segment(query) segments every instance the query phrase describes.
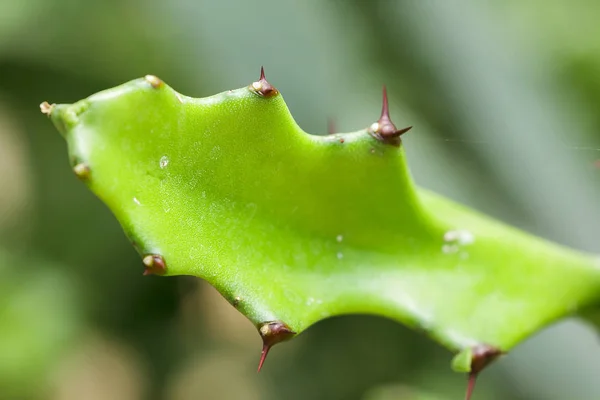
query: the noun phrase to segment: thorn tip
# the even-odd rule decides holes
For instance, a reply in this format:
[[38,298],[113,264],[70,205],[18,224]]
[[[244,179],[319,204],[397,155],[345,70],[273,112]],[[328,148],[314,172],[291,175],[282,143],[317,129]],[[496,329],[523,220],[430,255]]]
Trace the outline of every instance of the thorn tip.
[[466,393],[465,400],[471,400],[471,399],[474,389],[477,377],[478,374],[472,373],[471,372],[468,376],[467,390]]
[[260,372],[263,366],[265,360],[271,347],[272,346],[266,345],[268,344],[263,344],[263,345],[260,358],[258,367],[257,372]]

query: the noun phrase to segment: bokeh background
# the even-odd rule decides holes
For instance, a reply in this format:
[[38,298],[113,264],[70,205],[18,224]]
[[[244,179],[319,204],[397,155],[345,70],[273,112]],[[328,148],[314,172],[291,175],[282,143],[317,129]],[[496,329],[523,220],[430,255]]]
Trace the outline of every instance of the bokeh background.
[[[153,73],[184,94],[201,97],[250,84],[264,64],[268,79],[279,88],[301,127],[316,134],[325,134],[329,117],[342,132],[365,128],[379,117],[382,84],[388,85],[392,116],[398,125],[415,125],[404,141],[413,175],[419,184],[541,236],[581,249],[600,252],[600,1],[493,0],[418,1],[366,0],[327,1],[235,0],[0,0],[0,399],[100,400],[285,399],[444,400],[464,398],[465,377],[449,371],[450,353],[394,322],[374,317],[352,316],[323,321],[291,342],[275,347],[261,375],[255,372],[261,345],[256,329],[206,284],[194,278],[142,277],[143,265],[109,211],[71,173],[64,142],[38,108],[41,101],[74,102],[95,92]],[[600,341],[591,327],[573,319],[559,323],[525,342],[482,374],[474,397],[478,400],[595,400],[600,398]]]

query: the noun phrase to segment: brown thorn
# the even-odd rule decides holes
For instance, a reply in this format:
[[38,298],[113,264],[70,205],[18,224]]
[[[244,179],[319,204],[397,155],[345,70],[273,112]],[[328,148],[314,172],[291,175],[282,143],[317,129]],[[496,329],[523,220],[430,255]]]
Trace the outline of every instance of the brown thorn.
[[387,92],[386,86],[384,84],[383,89],[383,90],[382,112],[379,121],[385,120],[390,121],[389,114],[389,108]]
[[260,372],[271,347],[278,343],[289,339],[295,335],[296,333],[291,330],[286,324],[280,321],[265,322],[259,329],[259,332],[263,341],[263,345],[258,367],[258,372]]
[[264,67],[265,66],[261,66],[261,71],[259,80],[266,80],[265,78]]
[[371,126],[370,131],[377,139],[384,142],[395,146],[399,146],[401,142],[400,140],[400,136],[410,130],[413,127],[411,126],[398,130],[391,120],[389,113],[389,104],[386,86],[383,86],[383,92],[382,111],[379,120]]
[[414,127],[412,126],[408,126],[408,127],[400,129],[395,132],[395,135],[400,136],[405,133],[412,129]]
[[143,259],[143,263],[146,267],[146,268],[143,274],[145,276],[153,274],[159,275],[163,275],[166,271],[166,264],[163,257],[161,255],[153,254],[148,254]]
[[478,374],[472,373],[471,372],[468,376],[468,381],[466,395],[465,400],[470,400],[472,396]]
[[260,372],[265,361],[271,346],[267,345],[268,344],[263,344],[261,355],[258,367],[257,372]]
[[261,71],[259,80],[254,82],[250,85],[250,89],[256,93],[264,97],[271,97],[275,96],[279,93],[277,89],[273,86],[266,80],[264,71],[264,67],[261,66]]
[[328,117],[328,125],[327,123],[328,130],[328,134],[332,134],[336,133],[336,125],[334,119],[330,117],[329,119]]
[[485,344],[480,344],[472,348],[472,352],[471,373],[478,374],[486,367],[500,356],[504,354],[501,350],[495,347]]
[[500,349],[486,344],[480,344],[472,348],[471,372],[469,373],[468,382],[465,400],[470,400],[473,393],[476,381],[478,376],[481,371],[500,356],[504,354]]

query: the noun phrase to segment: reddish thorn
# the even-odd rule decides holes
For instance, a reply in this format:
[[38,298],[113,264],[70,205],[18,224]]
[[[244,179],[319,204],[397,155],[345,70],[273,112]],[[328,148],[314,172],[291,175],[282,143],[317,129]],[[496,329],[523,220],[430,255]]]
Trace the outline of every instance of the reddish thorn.
[[259,363],[257,372],[260,372],[265,361],[271,346],[267,344],[263,344],[261,355]]
[[480,372],[504,353],[498,348],[485,344],[480,344],[472,347],[471,371],[468,378],[468,382],[465,400],[470,400],[473,393],[477,377]]
[[387,91],[385,84],[383,87],[383,100],[382,111],[379,122],[381,123],[383,119],[384,120],[390,121],[389,114],[389,109]]
[[251,90],[263,97],[271,97],[276,95],[280,92],[266,80],[264,71],[264,67],[261,66],[261,72],[260,77],[258,81],[254,82],[250,86]]
[[162,275],[166,272],[166,264],[162,256],[157,254],[148,254],[143,259],[143,263],[146,268],[143,274],[145,276],[153,274]]
[[478,374],[486,367],[500,356],[504,354],[501,350],[495,347],[485,344],[480,344],[473,347],[472,350],[471,373],[474,374]]
[[399,136],[403,134],[412,129],[413,126],[409,126],[405,128],[403,128],[401,129],[396,131],[395,134]]
[[265,322],[259,329],[259,332],[263,340],[263,344],[260,361],[259,360],[258,372],[260,372],[269,351],[272,346],[278,343],[289,339],[295,335],[296,333],[291,330],[285,323],[279,321]]
[[468,382],[465,400],[470,400],[472,396],[474,389],[477,377],[477,373],[470,373],[468,377]]
[[328,118],[328,125],[327,123],[328,129],[328,134],[334,134],[336,131],[336,127],[335,122],[333,118]]
[[371,127],[371,134],[381,141],[395,146],[399,146],[401,142],[400,140],[400,136],[412,128],[412,126],[398,130],[391,120],[389,113],[389,104],[386,86],[383,86],[383,100],[381,116],[377,122]]
[[596,168],[600,169],[600,159],[597,159],[599,160],[595,160],[593,163],[593,166]]

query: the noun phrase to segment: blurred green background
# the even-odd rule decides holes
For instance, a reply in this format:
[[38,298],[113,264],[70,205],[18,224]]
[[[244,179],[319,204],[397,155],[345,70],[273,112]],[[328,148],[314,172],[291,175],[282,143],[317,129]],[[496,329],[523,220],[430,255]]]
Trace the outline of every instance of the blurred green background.
[[[305,131],[324,134],[330,117],[342,132],[365,128],[379,117],[382,83],[389,87],[392,119],[400,126],[415,125],[404,141],[416,182],[521,228],[572,247],[600,252],[600,1],[494,0],[417,1],[353,0],[342,1],[154,0],[0,0],[0,399],[111,400],[162,399],[303,399],[430,400],[462,399],[467,379],[449,370],[451,355],[425,338],[393,322],[375,317],[351,316],[323,321],[291,342],[274,348],[261,375],[255,372],[261,345],[256,329],[206,284],[194,278],[142,277],[142,262],[105,206],[71,174],[64,141],[38,109],[42,101],[71,103],[95,92],[153,73],[184,94],[199,98],[254,82],[262,65]],[[530,339],[487,370],[479,380],[474,399],[599,400],[600,342],[591,327],[572,319],[552,327]]]

